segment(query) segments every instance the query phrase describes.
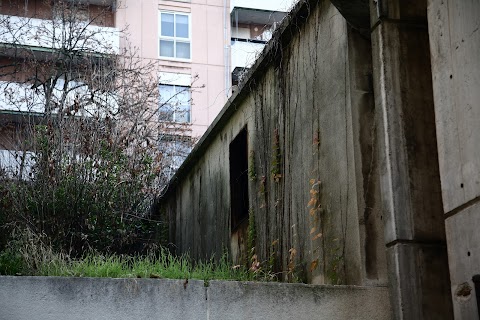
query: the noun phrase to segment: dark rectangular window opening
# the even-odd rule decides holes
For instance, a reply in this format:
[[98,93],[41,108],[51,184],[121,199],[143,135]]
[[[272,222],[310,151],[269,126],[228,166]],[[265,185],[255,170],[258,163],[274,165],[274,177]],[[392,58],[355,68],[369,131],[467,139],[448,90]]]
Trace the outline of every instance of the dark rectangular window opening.
[[249,212],[248,181],[248,138],[247,129],[245,126],[230,144],[229,149],[230,175],[231,207],[231,231],[234,232],[244,221],[248,220]]

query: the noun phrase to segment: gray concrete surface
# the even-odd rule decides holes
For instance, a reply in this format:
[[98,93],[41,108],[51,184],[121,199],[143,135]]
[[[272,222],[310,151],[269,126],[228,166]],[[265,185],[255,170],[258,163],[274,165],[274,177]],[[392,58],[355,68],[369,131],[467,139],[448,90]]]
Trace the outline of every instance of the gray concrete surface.
[[[193,258],[206,258],[214,254],[220,257],[226,246],[237,261],[251,254],[251,248],[246,248],[245,234],[239,234],[239,228],[231,231],[231,199],[229,163],[229,145],[245,126],[248,132],[248,166],[257,174],[248,181],[249,207],[256,224],[255,251],[261,261],[271,261],[274,272],[282,273],[293,265],[297,276],[315,284],[387,285],[387,270],[384,244],[382,214],[380,207],[379,173],[375,156],[375,110],[369,77],[372,72],[370,41],[351,28],[333,5],[327,0],[317,1],[300,1],[294,10],[282,24],[250,72],[238,93],[233,96],[174,177],[160,205],[170,221],[170,241],[175,244],[177,253],[189,252]],[[290,254],[293,250],[297,253],[290,264]],[[316,204],[314,209],[311,204],[312,193]]]
[[393,0],[377,1],[371,0],[373,75],[378,134],[382,208],[385,225],[385,243],[387,250],[392,307],[396,319],[453,319],[453,313],[449,289],[449,278],[444,219],[437,150],[435,119],[430,63],[429,40],[426,11],[427,0],[409,1]]
[[203,281],[189,280],[187,284],[182,280],[82,278],[38,277],[11,277],[1,276],[0,281],[0,320],[80,320],[173,319],[204,320],[266,319],[285,320],[289,319],[362,320],[390,320],[388,289],[384,287],[319,286],[296,284],[212,281],[206,288]]
[[[478,319],[480,314],[477,304],[476,297],[480,292],[476,292],[472,277],[480,273],[480,242],[479,238],[480,222],[480,205],[478,203],[463,210],[457,214],[446,219],[446,228],[448,244],[448,256],[450,267],[452,300],[456,319]],[[465,287],[469,290],[460,290]]]
[[438,148],[442,185],[443,205],[447,213],[472,200],[478,202],[480,194],[480,150],[478,146],[480,112],[480,59],[480,2],[471,0],[466,1],[444,0],[429,0],[428,17],[430,36],[430,44],[432,64],[432,74],[438,142]]
[[[170,218],[170,235],[179,252],[189,252],[195,257],[205,258],[230,246],[234,255],[242,256],[241,235],[235,234],[235,247],[230,226],[229,144],[244,126],[248,131],[249,168],[255,168],[256,176],[249,181],[249,206],[257,227],[255,249],[261,261],[272,261],[275,271],[284,271],[288,268],[290,250],[294,248],[295,273],[313,283],[376,285],[389,285],[394,319],[452,319],[454,311],[457,319],[478,319],[471,276],[479,273],[480,224],[477,205],[480,201],[480,150],[478,146],[480,110],[480,61],[479,0],[429,0],[408,1],[394,0],[370,1],[370,28],[364,28],[366,0],[303,1],[299,2],[275,34],[237,92],[232,97],[176,176],[164,200],[164,210]],[[351,28],[351,24],[358,29],[371,31],[369,38]],[[321,188],[313,191],[310,181],[321,181]],[[310,212],[313,194],[320,207]],[[272,163],[277,149],[280,154],[277,168]],[[311,262],[319,262],[316,268],[309,268]],[[450,276],[453,302],[450,296]]]
[[459,1],[451,0],[429,0],[428,17],[433,89],[434,96],[442,197],[444,209],[451,285],[451,290],[455,319],[480,319],[480,313],[477,304],[476,297],[480,292],[476,292],[471,277],[480,274],[480,150],[479,146],[480,126],[480,2],[472,0]]

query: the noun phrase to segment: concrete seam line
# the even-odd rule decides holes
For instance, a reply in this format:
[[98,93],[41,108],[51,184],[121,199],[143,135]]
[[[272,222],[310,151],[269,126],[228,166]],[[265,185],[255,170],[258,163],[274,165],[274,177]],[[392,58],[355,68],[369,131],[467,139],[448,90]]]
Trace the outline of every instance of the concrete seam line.
[[480,196],[477,196],[471,200],[445,213],[445,220],[455,215],[460,212],[465,210],[468,208],[472,207],[478,203],[479,201],[480,203]]

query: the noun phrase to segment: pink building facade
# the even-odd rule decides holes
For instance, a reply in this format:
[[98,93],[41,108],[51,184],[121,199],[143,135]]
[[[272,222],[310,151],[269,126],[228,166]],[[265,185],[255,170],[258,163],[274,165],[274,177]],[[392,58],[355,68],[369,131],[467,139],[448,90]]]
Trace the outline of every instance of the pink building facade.
[[[5,22],[2,28],[14,22],[24,31],[25,37],[11,40],[8,35],[16,30],[0,30],[0,45],[5,49],[14,41],[16,46],[35,52],[45,52],[57,46],[48,39],[37,39],[36,28],[55,31],[55,6],[59,3],[79,5],[82,9],[77,12],[78,18],[90,21],[92,32],[97,37],[96,41],[109,50],[98,54],[122,54],[123,49],[133,50],[146,63],[155,61],[158,66],[153,75],[157,80],[161,100],[151,106],[159,111],[158,121],[166,128],[182,126],[186,130],[174,131],[165,141],[174,154],[182,153],[172,167],[174,171],[190,151],[191,142],[182,143],[183,137],[198,139],[207,129],[225,104],[232,91],[232,71],[235,85],[239,78],[234,71],[245,72],[263,48],[266,39],[257,40],[258,36],[272,29],[271,25],[279,21],[285,14],[275,15],[273,9],[293,0],[284,0],[277,4],[270,1],[255,2],[243,0],[140,0],[69,0],[59,1],[29,0],[9,0],[0,2],[0,18]],[[11,139],[15,134],[15,126],[25,112],[29,114],[37,109],[24,110],[16,103],[5,103],[0,100],[0,121],[2,125],[0,133],[0,165],[12,162],[17,148]],[[25,88],[14,88],[20,92],[31,90],[29,83],[22,72],[17,73],[19,87],[21,82]],[[2,50],[0,65],[7,65],[15,58],[8,55],[8,50]],[[1,76],[0,82],[11,87],[12,80]],[[101,19],[91,18],[101,14]]]
[[230,60],[228,46],[230,39],[229,0],[194,0],[190,1],[132,0],[123,0],[116,5],[115,22],[117,28],[126,30],[130,44],[138,48],[139,55],[145,59],[157,59],[161,66],[161,71],[158,76],[160,93],[167,101],[176,92],[187,87],[191,87],[190,95],[186,94],[177,96],[183,106],[173,115],[167,116],[164,120],[190,123],[192,137],[198,137],[202,135],[226,102],[230,85],[228,67]]

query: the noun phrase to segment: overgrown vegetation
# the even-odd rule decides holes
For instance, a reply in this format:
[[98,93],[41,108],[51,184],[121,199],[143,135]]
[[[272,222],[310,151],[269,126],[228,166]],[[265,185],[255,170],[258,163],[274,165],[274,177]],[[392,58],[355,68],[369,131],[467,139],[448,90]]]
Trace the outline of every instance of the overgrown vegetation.
[[141,256],[134,256],[114,254],[104,254],[94,251],[87,252],[81,258],[73,258],[66,253],[55,252],[51,247],[43,242],[48,239],[44,236],[39,236],[27,230],[12,234],[13,239],[4,251],[0,253],[0,274],[5,275],[67,276],[82,277],[146,278],[193,279],[199,279],[207,281],[213,279],[247,281],[253,280],[262,281],[271,281],[277,279],[260,272],[251,270],[244,266],[232,266],[227,253],[218,259],[213,257],[206,261],[192,261],[188,255],[176,256],[164,248],[159,248]]
[[[188,150],[191,144],[183,148],[171,148],[176,139],[188,145],[188,124],[159,120],[160,114],[171,114],[176,106],[172,100],[159,104],[159,62],[140,59],[135,50],[130,48],[125,30],[102,30],[93,26],[104,26],[112,17],[112,8],[91,6],[71,1],[43,1],[46,14],[51,10],[51,19],[35,19],[27,15],[29,7],[28,1],[3,1],[11,14],[0,18],[0,28],[12,44],[6,48],[0,48],[0,55],[4,58],[0,64],[0,104],[16,116],[3,116],[0,133],[0,251],[12,240],[7,237],[16,230],[28,230],[45,238],[54,252],[66,252],[72,257],[81,258],[85,252],[115,253],[119,254],[145,252],[159,242],[159,235],[163,234],[167,224],[154,207],[155,201],[172,172],[171,162],[183,157],[179,150]],[[38,41],[41,46],[50,49],[48,55],[41,54],[22,45],[26,41]],[[111,39],[122,38],[122,49]]]
[[[28,227],[36,233],[47,235],[55,250],[68,251],[77,256],[86,250],[117,251],[128,250],[128,246],[143,239],[147,242],[152,238],[156,228],[161,227],[161,221],[147,220],[151,202],[151,194],[145,192],[145,187],[152,184],[156,177],[156,169],[152,168],[153,162],[148,153],[141,153],[134,162],[118,148],[101,141],[94,155],[84,155],[82,160],[74,159],[69,155],[56,156],[54,152],[61,152],[55,142],[58,131],[46,126],[37,126],[35,134],[38,141],[35,145],[35,154],[32,158],[35,163],[32,169],[34,177],[27,181],[21,181],[13,179],[3,179],[0,191],[3,195],[0,205],[5,223],[3,227],[4,232],[9,232],[12,226]],[[85,139],[92,137],[87,135]]]
[[61,276],[86,277],[134,278],[161,278],[174,279],[229,280],[246,281],[268,279],[258,277],[253,273],[242,267],[233,268],[230,263],[228,257],[224,256],[219,262],[215,262],[213,258],[205,262],[192,263],[188,255],[177,257],[162,249],[158,254],[151,253],[143,256],[112,255],[104,255],[93,252],[85,255],[83,258],[73,259],[65,255],[53,254],[42,259],[35,269],[31,269],[26,260],[17,255],[12,256],[12,252],[6,251],[0,254],[0,274],[11,275]]

